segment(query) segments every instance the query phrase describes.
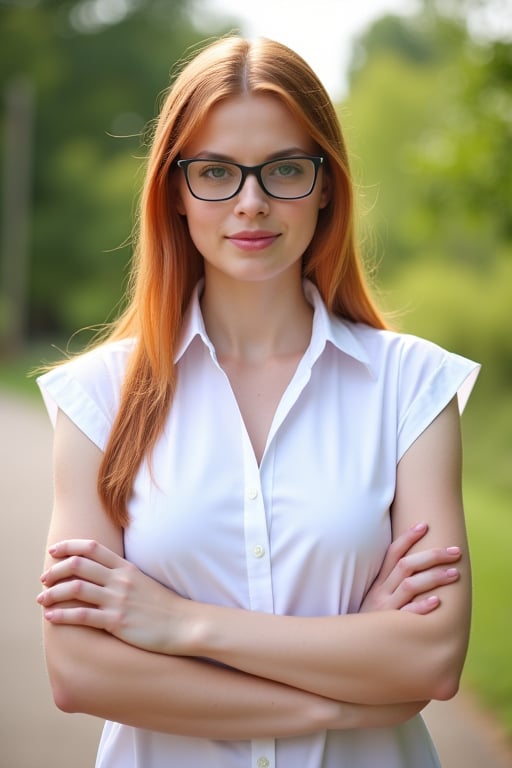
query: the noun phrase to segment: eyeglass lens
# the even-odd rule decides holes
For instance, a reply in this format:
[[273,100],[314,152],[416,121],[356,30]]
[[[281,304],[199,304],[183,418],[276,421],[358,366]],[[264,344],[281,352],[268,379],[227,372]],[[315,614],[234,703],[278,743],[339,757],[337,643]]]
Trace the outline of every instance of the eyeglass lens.
[[[314,161],[309,158],[285,158],[263,164],[260,171],[260,180],[267,193],[278,198],[291,199],[308,195],[311,191],[315,182],[316,170]],[[204,160],[198,159],[190,162],[187,168],[189,185],[193,194],[207,200],[218,200],[228,198],[237,193],[242,181],[242,170],[234,163],[213,160]]]

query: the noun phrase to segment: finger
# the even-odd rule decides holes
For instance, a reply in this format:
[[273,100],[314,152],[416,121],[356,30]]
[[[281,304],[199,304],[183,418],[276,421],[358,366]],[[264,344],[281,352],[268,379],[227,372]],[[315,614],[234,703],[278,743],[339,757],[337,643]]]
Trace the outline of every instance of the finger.
[[392,542],[387,551],[380,572],[379,577],[382,581],[386,579],[400,560],[404,557],[414,544],[418,542],[428,532],[428,524],[421,522],[406,530],[401,534]]
[[438,596],[434,595],[425,598],[413,601],[403,606],[400,610],[411,612],[420,615],[425,615],[433,611],[439,606],[441,601]]
[[457,562],[461,556],[461,550],[457,547],[449,547],[447,548],[432,548],[406,555],[399,560],[387,578],[385,582],[386,587],[392,592],[398,589],[404,580],[415,574],[438,566],[447,565]]
[[49,587],[63,580],[73,578],[78,578],[104,586],[112,569],[109,569],[93,560],[81,557],[77,555],[72,556],[58,561],[42,574],[41,581],[45,586]]
[[72,539],[54,543],[48,549],[49,554],[56,559],[60,559],[76,555],[92,560],[108,568],[113,568],[117,567],[124,561],[120,556],[95,540],[83,539]]
[[99,629],[107,630],[106,626],[107,622],[106,613],[98,609],[84,606],[69,608],[52,608],[44,612],[44,618],[52,624],[86,626]]
[[54,606],[59,603],[71,601],[77,601],[97,606],[101,606],[105,598],[104,590],[100,587],[86,581],[76,580],[61,582],[55,586],[44,590],[36,598],[38,603],[44,607]]
[[454,568],[433,568],[417,573],[403,580],[393,595],[393,600],[400,609],[420,596],[440,587],[457,581],[460,575],[458,569]]

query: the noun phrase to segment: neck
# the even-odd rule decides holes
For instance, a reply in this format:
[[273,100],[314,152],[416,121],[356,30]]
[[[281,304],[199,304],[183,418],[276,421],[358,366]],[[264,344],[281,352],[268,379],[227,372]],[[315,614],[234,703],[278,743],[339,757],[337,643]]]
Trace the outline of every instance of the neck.
[[207,332],[215,347],[219,360],[237,360],[241,362],[258,363],[273,357],[302,354],[308,346],[311,335],[313,309],[305,299],[300,274],[296,280],[291,280],[289,275],[285,278],[258,282],[236,282],[216,276],[206,275],[205,287],[201,302],[203,315]]

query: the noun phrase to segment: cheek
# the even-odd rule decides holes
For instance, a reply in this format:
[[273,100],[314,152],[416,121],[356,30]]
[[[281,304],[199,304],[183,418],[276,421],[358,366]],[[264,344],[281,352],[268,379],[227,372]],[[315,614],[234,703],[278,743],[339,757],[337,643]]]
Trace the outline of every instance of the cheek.
[[189,199],[183,206],[183,213],[187,221],[189,233],[192,240],[197,249],[202,253],[206,250],[219,229],[219,211],[211,208],[208,204],[202,203],[199,201]]

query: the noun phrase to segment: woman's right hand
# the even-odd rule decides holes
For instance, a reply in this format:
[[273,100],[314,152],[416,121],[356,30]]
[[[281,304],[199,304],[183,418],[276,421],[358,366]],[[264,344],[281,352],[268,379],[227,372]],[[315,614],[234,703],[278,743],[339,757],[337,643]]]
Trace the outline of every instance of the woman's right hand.
[[428,527],[425,523],[419,523],[396,538],[389,547],[379,573],[365,597],[360,609],[360,613],[390,610],[405,610],[419,614],[426,614],[436,609],[440,603],[439,596],[430,593],[437,588],[458,581],[459,571],[454,565],[461,557],[460,547],[434,548],[411,552],[412,547],[427,533]]

